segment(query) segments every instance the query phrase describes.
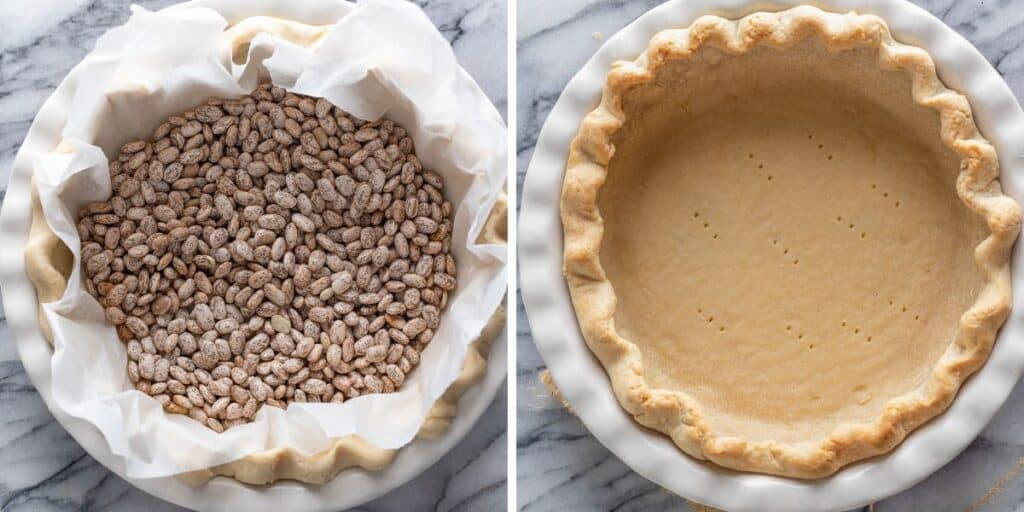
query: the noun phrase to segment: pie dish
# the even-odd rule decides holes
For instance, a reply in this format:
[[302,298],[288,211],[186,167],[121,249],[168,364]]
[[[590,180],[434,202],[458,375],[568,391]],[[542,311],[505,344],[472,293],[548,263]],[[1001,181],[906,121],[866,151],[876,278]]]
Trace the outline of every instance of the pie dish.
[[882,19],[866,15],[829,13],[806,6],[775,13],[756,13],[734,21],[712,16],[700,18],[688,29],[661,31],[637,60],[613,65],[599,107],[586,116],[570,149],[561,207],[565,239],[564,270],[583,336],[608,373],[618,401],[640,424],[669,435],[685,453],[733,469],[801,478],[827,477],[848,463],[890,451],[911,431],[948,408],[964,380],[983,364],[1010,309],[1009,254],[1020,227],[1019,207],[1000,190],[997,152],[977,131],[966,98],[941,84],[928,53],[894,41]]
[[[292,480],[315,484],[330,482],[344,469],[357,467],[373,471],[383,470],[393,462],[399,450],[380,448],[354,434],[336,439],[328,449],[309,454],[287,447],[252,454],[231,462],[177,475],[180,481],[193,486],[202,485],[215,476],[227,476],[249,485],[268,485],[280,480]],[[42,304],[59,300],[64,295],[74,263],[72,255],[49,226],[43,214],[35,184],[33,182],[29,235],[24,255],[25,268],[36,292],[39,327],[45,339],[53,345],[53,334],[42,312]],[[482,380],[487,370],[489,349],[504,327],[505,307],[502,303],[491,315],[476,340],[469,346],[458,375],[431,407],[419,427],[415,438],[433,440],[445,434],[454,421],[459,401],[466,390]],[[236,58],[244,56],[250,42],[257,34],[270,33],[302,46],[316,47],[326,32],[326,26],[315,26],[271,17],[250,17],[235,25],[225,33]],[[496,201],[477,239],[477,244],[505,244],[506,198],[502,193]]]

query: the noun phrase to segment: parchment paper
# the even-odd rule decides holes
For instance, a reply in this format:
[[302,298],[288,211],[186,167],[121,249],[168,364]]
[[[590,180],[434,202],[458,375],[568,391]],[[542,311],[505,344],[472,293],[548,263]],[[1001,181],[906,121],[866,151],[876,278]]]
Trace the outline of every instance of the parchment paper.
[[[43,308],[54,333],[53,394],[56,407],[95,426],[124,463],[128,476],[143,478],[167,476],[228,462],[252,453],[287,445],[309,454],[327,448],[332,438],[356,433],[381,448],[397,448],[411,441],[430,406],[459,373],[466,350],[504,296],[506,284],[506,246],[473,243],[506,179],[506,131],[500,116],[469,76],[457,65],[450,46],[417,6],[398,0],[364,0],[353,6],[339,2],[334,10],[324,8],[324,1],[259,0],[269,16],[282,16],[326,25],[315,42],[263,33],[254,36],[241,64],[232,60],[232,42],[224,33],[230,22],[272,27],[274,18],[234,20],[239,1],[207,0],[178,5],[156,13],[134,6],[128,23],[105,34],[81,65],[85,67],[59,148],[35,161],[35,174],[47,223],[75,255],[75,266],[63,298]],[[385,115],[407,128],[423,163],[444,176],[446,196],[455,204],[453,250],[459,269],[459,283],[433,339],[399,393],[359,397],[341,404],[294,404],[286,411],[264,406],[253,422],[218,434],[183,415],[167,414],[153,398],[133,389],[126,375],[127,353],[97,302],[82,287],[79,238],[75,226],[75,213],[88,202],[106,200],[111,195],[108,161],[126,141],[147,138],[163,119],[198,105],[210,96],[235,97],[249,93],[263,78],[297,93],[324,97],[354,115],[371,120]]]

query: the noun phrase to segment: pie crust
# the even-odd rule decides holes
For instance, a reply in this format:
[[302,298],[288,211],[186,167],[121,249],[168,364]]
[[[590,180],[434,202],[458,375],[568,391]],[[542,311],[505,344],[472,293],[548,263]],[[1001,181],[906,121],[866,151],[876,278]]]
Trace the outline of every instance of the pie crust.
[[[287,447],[256,453],[228,463],[179,475],[179,479],[188,485],[200,486],[215,476],[226,476],[251,485],[267,485],[279,480],[294,480],[314,484],[330,482],[342,470],[353,467],[375,471],[387,468],[399,450],[378,448],[355,434],[337,439],[330,448],[314,454],[304,454]],[[53,343],[52,333],[42,311],[42,304],[58,300],[63,296],[73,264],[72,254],[46,223],[33,177],[31,186],[32,194],[31,225],[25,256],[27,273],[37,292],[39,326],[48,342]],[[425,417],[416,438],[433,440],[447,431],[455,417],[459,400],[467,389],[481,380],[487,371],[487,357],[492,343],[504,328],[506,307],[503,302],[495,311],[467,352],[461,371],[442,396],[437,399]],[[478,243],[506,243],[507,202],[505,194],[500,194],[478,238]]]
[[660,31],[637,60],[612,65],[599,106],[586,116],[570,148],[561,205],[565,241],[564,270],[583,336],[608,373],[618,401],[640,424],[666,434],[687,454],[728,468],[800,478],[822,478],[855,461],[890,451],[911,431],[948,408],[964,380],[984,363],[1011,305],[1010,253],[1022,223],[1018,203],[1001,192],[996,149],[978,133],[966,98],[942,85],[925,50],[895,42],[882,19],[867,15],[830,13],[803,6],[776,13],[755,13],[735,21],[706,15],[687,29]]

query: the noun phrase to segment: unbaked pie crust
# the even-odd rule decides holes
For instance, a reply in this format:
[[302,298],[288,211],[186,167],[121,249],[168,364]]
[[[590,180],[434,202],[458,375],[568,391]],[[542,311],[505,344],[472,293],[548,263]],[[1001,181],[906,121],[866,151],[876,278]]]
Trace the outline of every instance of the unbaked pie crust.
[[[394,459],[399,450],[380,448],[355,435],[338,438],[330,448],[314,454],[307,454],[285,447],[252,454],[228,463],[179,475],[179,479],[189,485],[199,486],[216,476],[226,476],[251,485],[267,485],[279,480],[294,480],[314,484],[322,484],[334,479],[341,470],[354,467],[375,471],[385,469]],[[42,311],[42,304],[59,300],[63,295],[74,263],[72,255],[45,221],[34,179],[31,184],[32,204],[30,231],[25,254],[26,271],[37,292],[39,326],[45,338],[53,344],[52,332]],[[477,339],[470,346],[459,374],[429,410],[415,437],[430,440],[438,438],[449,429],[456,415],[458,402],[467,389],[480,381],[487,371],[487,358],[492,344],[504,327],[506,306],[503,302],[493,313]],[[308,25],[292,21],[269,17],[258,17],[245,20],[228,29],[226,37],[230,44],[237,62],[243,62],[251,40],[259,33],[271,33],[294,43],[313,48],[318,45],[328,27]],[[477,239],[478,244],[507,243],[507,198],[503,192],[497,199]]]
[[561,207],[565,236],[565,272],[584,339],[606,368],[619,403],[641,424],[667,434],[685,453],[734,469],[803,478],[823,477],[852,462],[889,451],[914,429],[946,409],[964,380],[982,365],[1011,306],[1009,255],[1021,225],[1018,204],[1001,192],[997,152],[978,132],[965,97],[942,86],[926,51],[894,42],[884,22],[875,16],[827,13],[807,6],[776,13],[758,13],[733,21],[711,16],[698,19],[689,29],[659,32],[639,59],[613,65],[599,106],[587,115],[570,150]]

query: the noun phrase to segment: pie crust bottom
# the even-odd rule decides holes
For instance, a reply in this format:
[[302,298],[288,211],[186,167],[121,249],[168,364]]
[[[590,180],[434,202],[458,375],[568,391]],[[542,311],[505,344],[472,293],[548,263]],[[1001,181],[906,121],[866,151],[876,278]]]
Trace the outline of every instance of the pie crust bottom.
[[655,388],[685,391],[708,409],[708,425],[721,435],[793,443],[826,437],[836,424],[868,421],[880,415],[888,401],[922,385],[955,334],[960,314],[972,304],[984,280],[973,259],[973,248],[986,236],[984,223],[958,199],[955,184],[960,158],[941,143],[938,113],[914,104],[906,75],[880,70],[866,51],[848,52],[830,58],[820,44],[804,44],[784,52],[762,47],[744,56],[719,61],[711,50],[699,62],[666,66],[652,84],[637,89],[626,103],[627,122],[616,139],[616,153],[597,203],[605,222],[601,260],[618,297],[615,321],[620,333],[640,348],[648,382]]

